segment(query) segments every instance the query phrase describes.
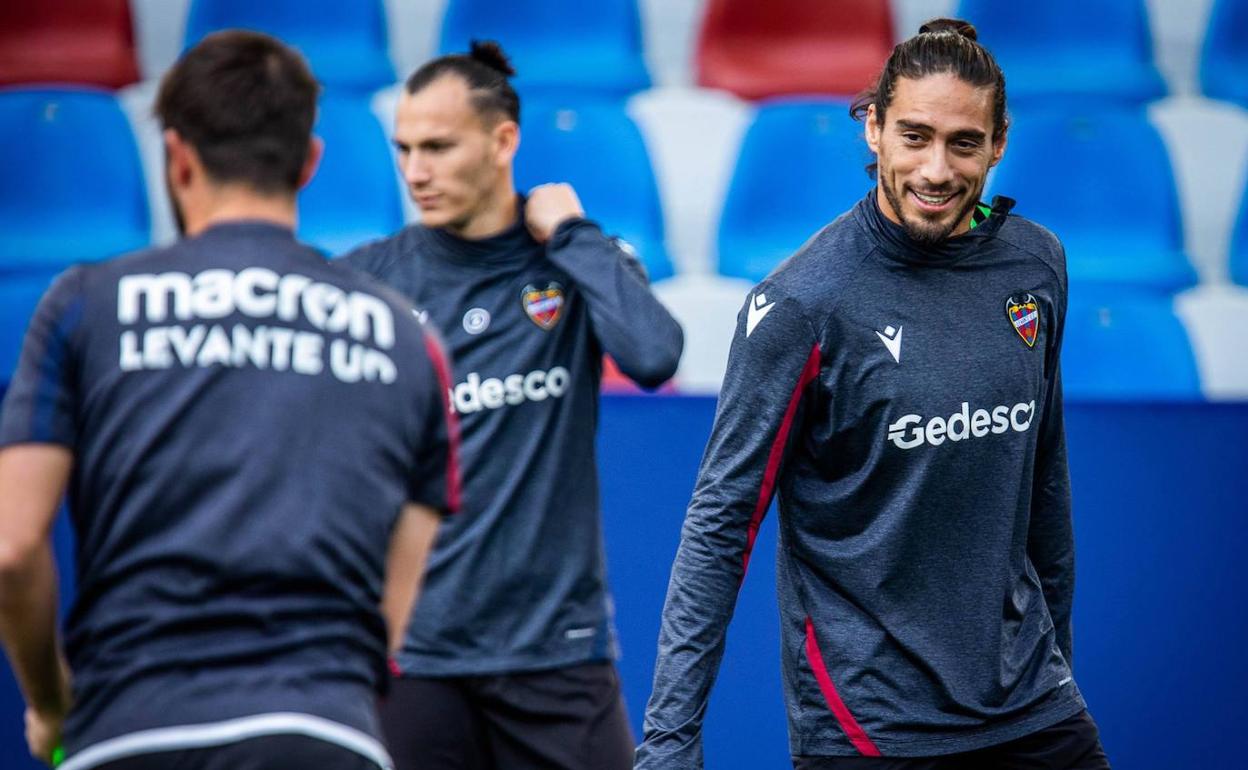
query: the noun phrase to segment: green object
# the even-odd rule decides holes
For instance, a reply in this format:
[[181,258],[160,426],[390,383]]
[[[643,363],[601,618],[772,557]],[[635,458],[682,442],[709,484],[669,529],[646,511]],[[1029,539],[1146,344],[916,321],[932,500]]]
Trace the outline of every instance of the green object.
[[972,212],[972,217],[969,229],[974,229],[988,219],[992,212],[991,206],[980,203],[976,205],[976,210]]
[[51,756],[51,764],[53,768],[57,767],[62,764],[65,758],[65,751],[62,745],[58,745],[53,750]]

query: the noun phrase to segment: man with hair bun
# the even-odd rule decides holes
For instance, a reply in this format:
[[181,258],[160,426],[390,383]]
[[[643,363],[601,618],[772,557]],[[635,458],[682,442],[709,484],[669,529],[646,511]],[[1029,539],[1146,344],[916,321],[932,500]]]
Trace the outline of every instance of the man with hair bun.
[[603,353],[610,353],[622,372],[644,387],[655,387],[674,375],[683,346],[682,330],[651,292],[641,264],[586,216],[571,186],[547,183],[519,196],[513,183],[513,159],[520,146],[520,101],[508,78],[515,73],[497,44],[473,42],[469,53],[444,56],[424,64],[408,79],[397,108],[394,136],[400,172],[420,213],[420,222],[344,258],[401,291],[446,339],[455,364],[451,406],[461,417],[466,472],[464,513],[443,529],[435,546],[425,588],[396,663],[397,675],[382,706],[383,728],[400,769],[621,770],[632,765],[633,743],[615,669],[616,641],[604,562],[595,460],[597,405]]
[[[27,738],[33,756],[67,770],[379,770],[393,766],[383,744],[375,699],[387,679],[387,652],[400,644],[426,555],[443,512],[454,511],[458,500],[454,420],[446,408],[447,367],[436,338],[415,320],[410,304],[378,282],[334,263],[295,239],[296,192],[311,179],[322,150],[312,131],[319,88],[302,56],[269,35],[230,29],[207,36],[183,55],[163,77],[154,109],[163,129],[166,180],[183,238],[176,243],[65,271],[43,298],[30,324],[19,364],[0,415],[0,636],[27,701]],[[48,540],[64,492],[75,533],[77,593],[60,646],[56,631],[56,572]]]
[[1014,201],[998,195],[990,205],[979,202],[988,172],[1004,155],[1008,127],[1004,75],[967,22],[940,18],[894,48],[877,81],[850,109],[864,124],[876,184],[863,200],[818,232],[751,292],[741,312],[712,431],[682,533],[663,613],[653,687],[635,767],[644,770],[689,770],[702,767],[702,721],[758,526],[774,495],[779,495],[778,585],[791,761],[798,770],[986,770],[993,769],[1098,770],[1110,767],[1071,670],[1074,555],[1059,359],[1068,292],[1063,247],[1045,228],[1011,213]]

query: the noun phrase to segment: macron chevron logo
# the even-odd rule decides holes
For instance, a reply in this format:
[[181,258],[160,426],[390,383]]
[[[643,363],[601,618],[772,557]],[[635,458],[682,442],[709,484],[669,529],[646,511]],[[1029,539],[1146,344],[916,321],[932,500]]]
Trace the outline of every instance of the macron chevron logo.
[[746,333],[747,339],[757,326],[775,305],[775,301],[767,304],[765,294],[759,293],[752,296],[748,307],[747,318]]
[[883,332],[875,331],[878,337],[888,350],[896,362],[899,363],[900,359],[902,336],[902,327],[895,328],[889,324]]

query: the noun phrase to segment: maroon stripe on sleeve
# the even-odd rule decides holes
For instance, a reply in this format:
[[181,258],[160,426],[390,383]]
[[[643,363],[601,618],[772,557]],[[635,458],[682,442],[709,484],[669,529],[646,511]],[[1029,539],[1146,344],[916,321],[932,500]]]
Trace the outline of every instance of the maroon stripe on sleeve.
[[743,556],[742,582],[744,577],[760,526],[772,498],[776,481],[793,421],[806,386],[818,376],[821,363],[821,355],[818,342],[812,348],[792,393],[780,426],[771,446],[759,495],[749,525],[746,545]]

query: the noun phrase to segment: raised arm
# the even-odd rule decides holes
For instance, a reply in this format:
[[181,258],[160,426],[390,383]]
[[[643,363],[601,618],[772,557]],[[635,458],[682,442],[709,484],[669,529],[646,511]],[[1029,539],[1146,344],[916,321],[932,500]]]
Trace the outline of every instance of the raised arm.
[[574,190],[564,183],[535,187],[526,201],[525,216],[530,230],[538,241],[546,243],[548,258],[570,276],[586,299],[594,333],[604,351],[611,355],[623,373],[644,387],[657,387],[675,374],[683,348],[683,330],[652,292],[640,263],[585,216]]

